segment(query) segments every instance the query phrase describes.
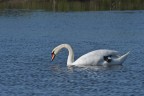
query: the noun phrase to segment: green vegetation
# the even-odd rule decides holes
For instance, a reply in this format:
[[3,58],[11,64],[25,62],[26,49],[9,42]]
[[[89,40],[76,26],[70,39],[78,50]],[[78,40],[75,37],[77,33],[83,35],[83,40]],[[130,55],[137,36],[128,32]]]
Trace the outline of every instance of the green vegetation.
[[144,0],[0,0],[0,10],[11,9],[24,9],[37,10],[54,11],[88,11],[105,10],[143,10],[144,8]]

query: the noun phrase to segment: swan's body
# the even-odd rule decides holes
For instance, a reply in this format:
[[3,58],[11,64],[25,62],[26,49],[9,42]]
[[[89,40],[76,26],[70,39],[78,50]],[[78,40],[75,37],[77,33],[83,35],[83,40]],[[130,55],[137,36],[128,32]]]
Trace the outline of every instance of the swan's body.
[[127,57],[129,53],[129,52],[121,56],[119,54],[117,51],[111,50],[103,49],[92,51],[80,57],[75,61],[74,60],[74,53],[72,47],[68,44],[62,44],[58,46],[53,49],[52,54],[52,61],[57,53],[58,54],[59,51],[63,48],[64,48],[68,49],[69,55],[68,54],[67,65],[70,66],[94,66],[101,65],[105,66],[113,64],[122,64],[125,60]]

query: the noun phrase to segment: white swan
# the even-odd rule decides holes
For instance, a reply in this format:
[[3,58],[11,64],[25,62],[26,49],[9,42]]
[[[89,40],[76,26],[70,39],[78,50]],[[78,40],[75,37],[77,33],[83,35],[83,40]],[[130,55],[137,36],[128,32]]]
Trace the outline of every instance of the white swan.
[[91,66],[100,65],[107,66],[113,64],[122,64],[126,59],[129,53],[128,51],[126,54],[125,54],[121,56],[119,54],[117,51],[104,49],[96,50],[88,53],[80,57],[74,62],[74,53],[72,47],[68,44],[62,44],[58,46],[53,49],[51,55],[53,56],[51,57],[52,61],[53,61],[55,57],[59,52],[60,50],[64,48],[68,49],[69,54],[68,57],[67,62],[67,66]]

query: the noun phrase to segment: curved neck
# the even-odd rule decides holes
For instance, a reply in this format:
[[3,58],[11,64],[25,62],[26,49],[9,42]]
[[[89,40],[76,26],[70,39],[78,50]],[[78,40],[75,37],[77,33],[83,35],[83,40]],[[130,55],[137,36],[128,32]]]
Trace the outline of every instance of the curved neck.
[[62,44],[59,46],[59,50],[62,50],[60,49],[64,48],[68,49],[69,54],[68,55],[67,61],[67,65],[72,65],[72,64],[74,61],[74,53],[72,47],[68,44]]
[[68,56],[67,61],[67,65],[71,65],[74,61],[74,54],[73,50],[71,46],[67,44],[65,44],[65,48],[67,48],[69,53]]

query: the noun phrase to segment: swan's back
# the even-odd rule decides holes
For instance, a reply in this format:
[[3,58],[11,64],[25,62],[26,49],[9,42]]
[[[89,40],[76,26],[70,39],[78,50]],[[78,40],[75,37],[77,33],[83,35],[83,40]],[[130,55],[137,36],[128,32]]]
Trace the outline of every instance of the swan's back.
[[80,66],[85,66],[89,65],[87,66],[93,65],[97,65],[101,64],[104,60],[103,61],[103,56],[107,56],[110,55],[114,57],[117,57],[118,56],[118,52],[113,50],[101,49],[100,50],[96,50],[88,53],[84,55],[83,55],[76,60],[73,64],[73,65]]

